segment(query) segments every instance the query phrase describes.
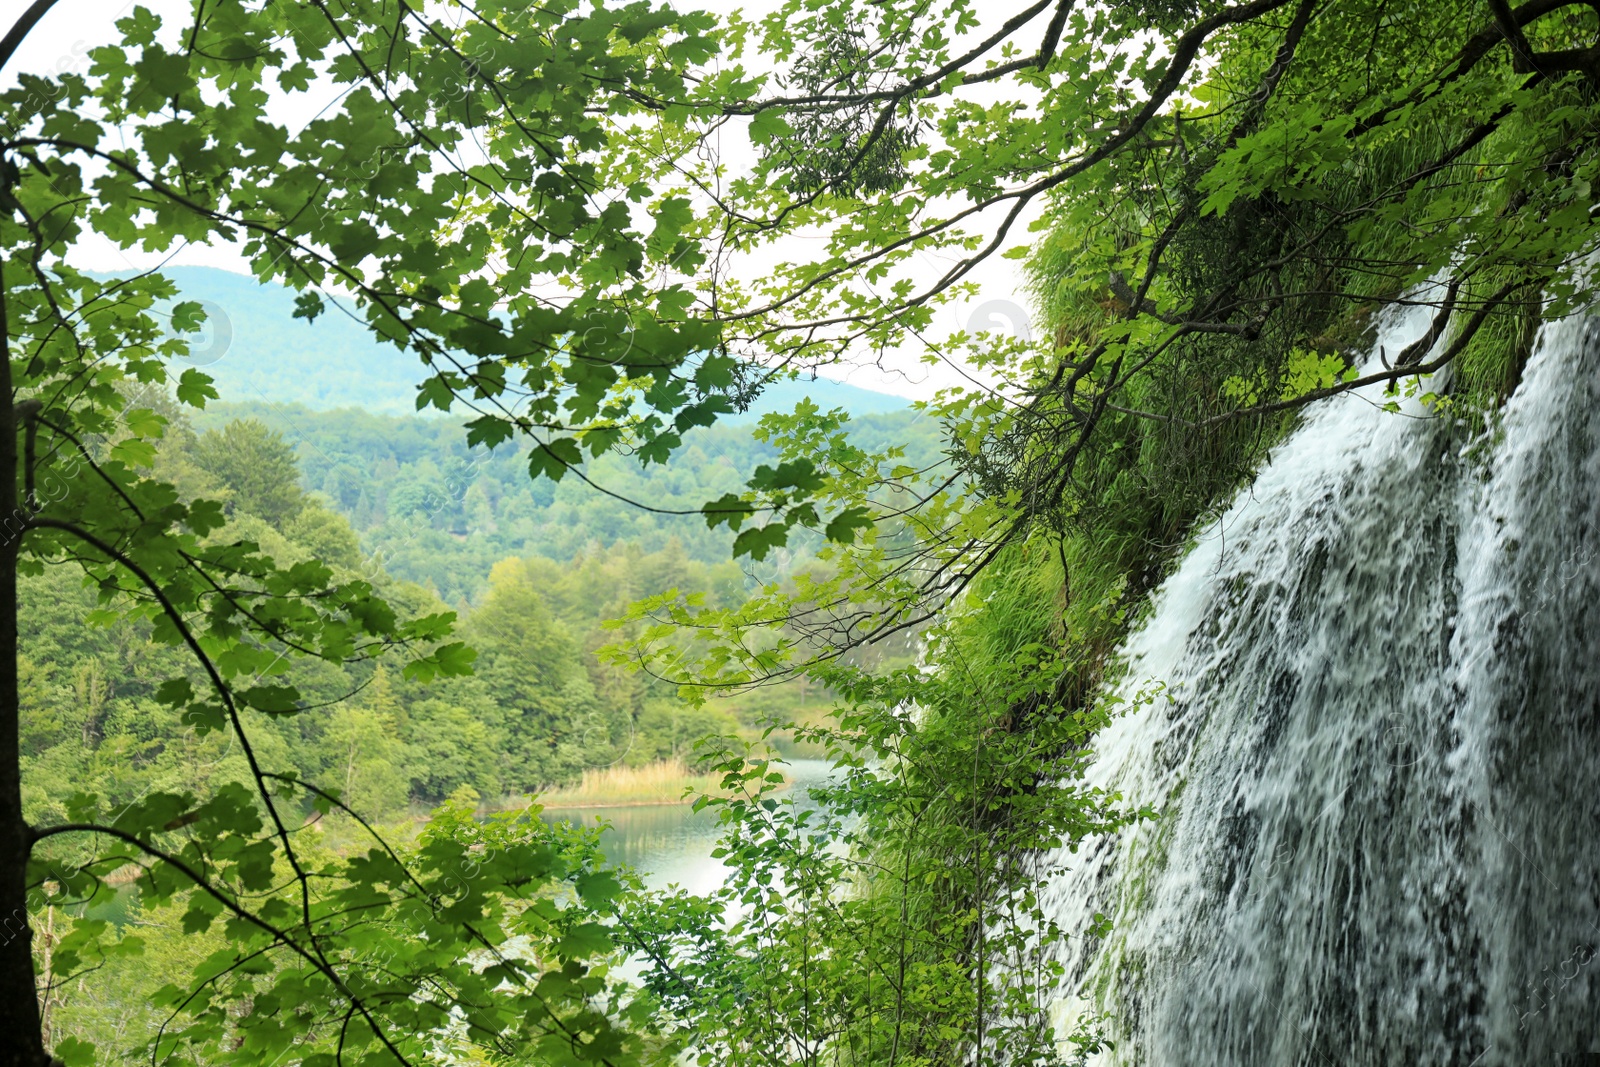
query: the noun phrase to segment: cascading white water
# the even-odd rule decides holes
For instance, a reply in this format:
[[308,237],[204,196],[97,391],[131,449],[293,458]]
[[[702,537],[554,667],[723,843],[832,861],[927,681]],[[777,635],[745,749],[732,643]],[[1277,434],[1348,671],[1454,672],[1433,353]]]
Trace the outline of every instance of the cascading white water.
[[[1071,936],[1059,1023],[1098,1010],[1117,1046],[1103,1062],[1160,1067],[1557,1064],[1561,1055],[1600,1049],[1600,505],[1600,328],[1570,319],[1545,329],[1494,434],[1467,448],[1463,430],[1414,410],[1388,414],[1375,395],[1337,397],[1312,413],[1155,596],[1149,619],[1124,647],[1129,691],[1157,679],[1169,688],[1155,703],[1115,722],[1097,738],[1093,781],[1165,812],[1161,819],[1055,858],[1044,900]],[[1421,311],[1382,329],[1390,353],[1425,328]],[[1097,912],[1115,923],[1104,938],[1088,933]]]

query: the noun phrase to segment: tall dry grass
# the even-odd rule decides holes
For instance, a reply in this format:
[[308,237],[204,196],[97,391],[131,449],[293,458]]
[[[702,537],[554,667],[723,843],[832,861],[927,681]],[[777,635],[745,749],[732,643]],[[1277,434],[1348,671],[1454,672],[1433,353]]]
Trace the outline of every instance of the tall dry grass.
[[697,792],[713,792],[720,783],[720,776],[694,773],[681,758],[675,758],[638,767],[619,765],[586,770],[579,784],[564,787],[542,794],[537,799],[545,808],[570,808],[654,805],[688,803],[693,797],[684,795],[691,789]]

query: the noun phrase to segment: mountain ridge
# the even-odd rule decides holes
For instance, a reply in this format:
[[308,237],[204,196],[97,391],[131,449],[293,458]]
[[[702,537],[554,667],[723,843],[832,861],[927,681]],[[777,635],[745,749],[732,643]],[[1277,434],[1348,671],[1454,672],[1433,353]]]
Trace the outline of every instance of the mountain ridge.
[[[352,407],[378,414],[418,415],[415,399],[424,368],[414,355],[376,341],[349,306],[336,301],[314,322],[294,318],[294,292],[286,287],[260,283],[251,276],[211,267],[173,266],[160,271],[177,285],[184,299],[202,301],[211,320],[194,345],[189,362],[212,375],[223,400],[243,403],[300,404],[317,412]],[[748,410],[721,420],[733,424],[753,422],[766,413],[791,411],[801,400],[810,399],[824,409],[842,407],[854,417],[909,410],[908,398],[820,377],[772,383]]]

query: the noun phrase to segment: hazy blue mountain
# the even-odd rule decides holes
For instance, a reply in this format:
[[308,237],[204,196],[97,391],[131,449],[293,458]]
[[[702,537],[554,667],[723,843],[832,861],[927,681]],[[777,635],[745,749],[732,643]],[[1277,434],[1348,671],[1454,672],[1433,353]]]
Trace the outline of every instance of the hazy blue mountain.
[[[186,298],[207,302],[212,322],[196,347],[194,361],[214,377],[223,400],[242,403],[299,404],[317,412],[352,407],[385,414],[415,413],[416,385],[424,370],[416,356],[374,341],[363,323],[335,306],[313,323],[293,318],[293,293],[284,287],[260,284],[249,276],[211,268],[170,266],[163,271],[181,287]],[[854,416],[902,411],[909,406],[904,398],[827,380],[776,383],[747,412],[728,421],[747,422],[771,411],[788,411],[808,396],[824,409],[843,407]]]
[[220,397],[229,402],[281,404],[294,402],[318,411],[350,406],[395,414],[415,412],[416,385],[423,368],[415,356],[376,342],[362,323],[333,306],[313,324],[293,317],[294,294],[284,287],[260,284],[249,276],[211,268],[170,266],[162,272],[174,280],[187,298],[205,302],[210,319],[204,339],[194,346],[194,362],[215,378]]
[[861,388],[823,378],[782,382],[771,384],[746,412],[726,418],[728,422],[753,422],[761,416],[773,412],[791,412],[800,401],[809,398],[822,409],[844,408],[854,417],[908,411],[911,404],[906,398]]

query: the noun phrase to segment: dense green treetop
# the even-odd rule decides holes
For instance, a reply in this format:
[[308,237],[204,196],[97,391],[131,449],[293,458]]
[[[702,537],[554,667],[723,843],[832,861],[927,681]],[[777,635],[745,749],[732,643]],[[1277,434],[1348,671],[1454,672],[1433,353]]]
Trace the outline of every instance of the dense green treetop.
[[304,507],[293,450],[281,437],[258,420],[232,421],[219,430],[206,432],[199,436],[193,447],[193,462],[232,490],[229,505],[255,515],[276,527],[282,527],[298,518]]

